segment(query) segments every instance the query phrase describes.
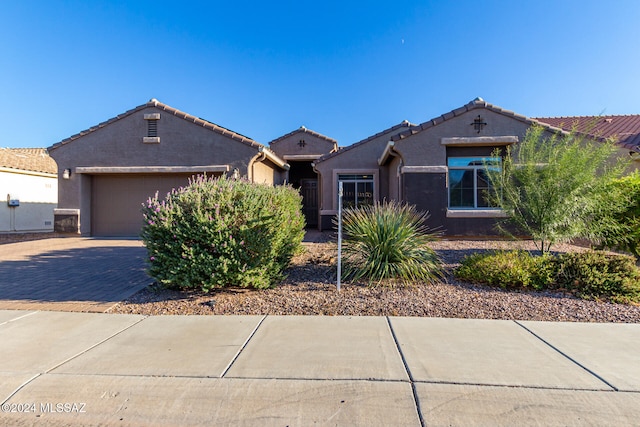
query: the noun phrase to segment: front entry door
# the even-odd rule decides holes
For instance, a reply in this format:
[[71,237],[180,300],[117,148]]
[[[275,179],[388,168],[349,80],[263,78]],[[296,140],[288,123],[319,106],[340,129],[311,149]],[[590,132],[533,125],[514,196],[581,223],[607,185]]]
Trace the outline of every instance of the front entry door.
[[318,223],[318,184],[316,179],[303,179],[300,183],[300,191],[303,198],[303,211],[306,221],[307,227],[317,227]]

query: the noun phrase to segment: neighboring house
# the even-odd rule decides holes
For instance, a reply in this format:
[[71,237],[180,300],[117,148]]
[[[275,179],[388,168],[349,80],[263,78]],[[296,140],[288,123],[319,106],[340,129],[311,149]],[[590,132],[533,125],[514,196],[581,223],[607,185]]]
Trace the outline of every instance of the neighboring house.
[[[55,212],[55,230],[98,236],[119,235],[137,235],[141,227],[140,205],[158,190],[161,195],[176,187],[185,185],[193,174],[226,175],[246,178],[253,182],[275,185],[289,183],[302,192],[304,211],[308,226],[324,230],[332,229],[338,209],[338,187],[343,184],[343,206],[361,206],[386,199],[406,202],[430,213],[429,225],[449,236],[479,236],[495,234],[494,224],[504,213],[486,203],[483,194],[488,185],[484,172],[485,161],[494,161],[497,168],[502,160],[492,154],[520,141],[532,124],[543,125],[547,136],[570,129],[574,118],[532,119],[501,108],[477,98],[468,104],[419,125],[403,122],[347,147],[338,149],[337,141],[303,127],[269,142],[269,149],[251,139],[153,100],[50,147],[49,152],[58,164],[59,188],[59,208]],[[640,154],[640,116],[605,116],[589,135],[617,136],[621,155]]]
[[603,115],[601,116],[586,116],[564,117],[535,118],[540,122],[569,131],[573,130],[600,139],[612,139],[621,147],[621,151],[625,150],[636,160],[640,155],[640,115]]
[[45,149],[39,148],[0,148],[0,195],[2,199],[0,206],[0,232],[29,232],[52,231],[53,227],[54,210],[57,205],[58,190],[57,185],[57,167],[55,162],[47,153]]
[[177,187],[184,186],[194,174],[242,176],[254,182],[276,185],[285,182],[288,165],[266,147],[247,137],[207,121],[180,111],[152,99],[148,102],[109,120],[51,146],[48,151],[58,164],[59,192],[59,207],[55,212],[55,231],[97,236],[138,236],[142,223],[141,208],[143,203],[157,192],[162,196]]

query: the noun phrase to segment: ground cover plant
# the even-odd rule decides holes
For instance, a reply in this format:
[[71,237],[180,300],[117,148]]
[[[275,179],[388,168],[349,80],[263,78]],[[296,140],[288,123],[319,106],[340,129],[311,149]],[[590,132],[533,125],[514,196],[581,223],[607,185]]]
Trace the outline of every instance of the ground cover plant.
[[418,212],[414,206],[392,201],[386,201],[363,207],[346,209],[343,215],[343,227],[345,238],[343,246],[344,260],[344,279],[353,281],[366,280],[370,284],[418,283],[416,282],[433,283],[442,277],[442,265],[436,253],[428,245],[437,236],[426,227],[427,214]]
[[229,286],[264,288],[273,286],[282,280],[284,271],[294,254],[299,248],[304,235],[304,219],[301,209],[301,197],[297,191],[288,186],[271,186],[255,184],[242,180],[199,176],[191,179],[188,186],[174,190],[161,199],[158,195],[149,199],[142,209],[144,221],[141,236],[148,251],[149,260],[148,274],[165,287],[212,289]]
[[461,265],[453,272],[457,278],[476,283],[482,283],[507,289],[557,290],[569,292],[579,297],[587,299],[598,299],[620,303],[640,303],[640,271],[632,257],[599,251],[571,252],[560,254],[546,254],[542,256],[536,256],[526,251],[499,251],[471,255],[462,260]]

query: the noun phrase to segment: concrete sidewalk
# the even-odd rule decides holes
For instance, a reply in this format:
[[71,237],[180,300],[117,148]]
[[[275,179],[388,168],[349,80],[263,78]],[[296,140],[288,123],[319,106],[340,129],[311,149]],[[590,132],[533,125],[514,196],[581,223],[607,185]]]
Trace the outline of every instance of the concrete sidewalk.
[[151,316],[0,310],[0,399],[3,403],[0,425],[296,425],[462,425],[637,425],[640,421],[640,324],[585,324],[422,318],[279,316]]

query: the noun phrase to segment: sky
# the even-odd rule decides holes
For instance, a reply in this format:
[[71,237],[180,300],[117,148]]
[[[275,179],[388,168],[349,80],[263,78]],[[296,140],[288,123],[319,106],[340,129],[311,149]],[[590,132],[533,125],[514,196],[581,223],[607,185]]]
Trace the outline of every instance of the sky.
[[198,1],[130,0],[120,1],[0,0],[0,147],[47,147],[153,99],[246,136],[265,144],[302,126],[335,139],[344,147],[404,121],[420,124],[480,97],[497,106],[531,117],[640,113],[640,0],[434,1],[331,1]]

